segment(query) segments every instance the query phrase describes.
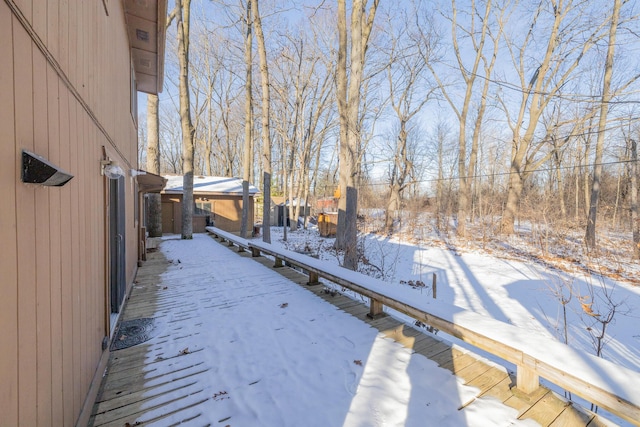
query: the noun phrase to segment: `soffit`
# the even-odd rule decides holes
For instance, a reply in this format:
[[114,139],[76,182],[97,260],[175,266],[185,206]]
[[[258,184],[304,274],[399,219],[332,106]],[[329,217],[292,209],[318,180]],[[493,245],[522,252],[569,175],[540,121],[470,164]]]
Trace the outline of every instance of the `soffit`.
[[162,92],[163,80],[167,0],[123,0],[128,34],[134,68],[136,75],[137,89],[143,92],[155,94]]

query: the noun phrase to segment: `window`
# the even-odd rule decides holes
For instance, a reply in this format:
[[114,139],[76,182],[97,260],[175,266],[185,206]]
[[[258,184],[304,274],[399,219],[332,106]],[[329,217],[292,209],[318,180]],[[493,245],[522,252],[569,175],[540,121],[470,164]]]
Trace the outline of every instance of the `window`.
[[212,206],[211,202],[207,201],[196,201],[195,204],[194,214],[197,215],[211,215],[212,211]]

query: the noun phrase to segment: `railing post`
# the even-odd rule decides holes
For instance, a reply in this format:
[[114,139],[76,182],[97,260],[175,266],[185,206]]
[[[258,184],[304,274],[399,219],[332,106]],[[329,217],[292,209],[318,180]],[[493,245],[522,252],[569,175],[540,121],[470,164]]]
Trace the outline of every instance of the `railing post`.
[[539,376],[537,372],[533,369],[529,367],[522,365],[517,365],[516,372],[516,385],[517,389],[527,394],[529,394],[538,389],[539,385]]
[[251,246],[250,248],[252,253],[252,257],[259,257],[260,255],[260,250],[258,248]]
[[433,299],[436,299],[437,295],[437,278],[436,273],[433,273],[432,288],[432,293]]
[[320,284],[317,272],[312,271],[308,271],[308,274],[309,280],[307,283],[308,286],[311,286]]
[[370,312],[366,316],[372,319],[377,319],[382,317],[386,315],[385,314],[383,310],[383,305],[380,301],[370,298]]
[[283,267],[283,260],[280,258],[276,256],[275,259],[274,268],[278,268]]

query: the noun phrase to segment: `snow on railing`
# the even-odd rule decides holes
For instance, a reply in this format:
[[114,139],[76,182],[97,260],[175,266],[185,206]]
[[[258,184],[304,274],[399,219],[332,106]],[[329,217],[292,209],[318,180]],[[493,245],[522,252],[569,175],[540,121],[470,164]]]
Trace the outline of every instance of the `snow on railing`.
[[407,297],[391,288],[383,281],[301,254],[283,249],[260,241],[244,239],[214,227],[206,227],[208,231],[231,246],[235,244],[241,250],[250,250],[255,258],[264,253],[275,257],[275,267],[281,267],[285,261],[306,271],[309,277],[308,285],[318,284],[321,277],[358,293],[370,299],[369,317],[376,318],[384,315],[383,306],[389,307],[516,365],[516,388],[528,394],[540,387],[540,377],[636,425],[640,425],[640,373],[586,353],[581,352],[553,339],[532,334],[526,330],[453,305],[437,301],[409,301]]

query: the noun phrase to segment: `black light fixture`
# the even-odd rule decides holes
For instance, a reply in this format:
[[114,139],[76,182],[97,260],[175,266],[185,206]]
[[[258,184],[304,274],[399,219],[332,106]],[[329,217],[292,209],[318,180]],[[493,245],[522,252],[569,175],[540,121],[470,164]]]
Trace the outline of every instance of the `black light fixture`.
[[26,150],[22,150],[22,181],[25,183],[40,184],[46,186],[63,186],[74,177],[73,176],[54,165],[44,158]]

